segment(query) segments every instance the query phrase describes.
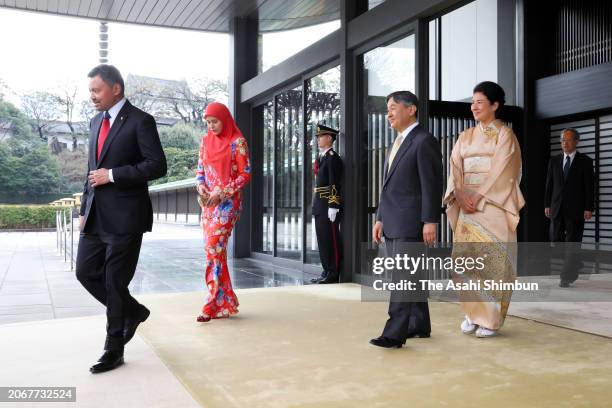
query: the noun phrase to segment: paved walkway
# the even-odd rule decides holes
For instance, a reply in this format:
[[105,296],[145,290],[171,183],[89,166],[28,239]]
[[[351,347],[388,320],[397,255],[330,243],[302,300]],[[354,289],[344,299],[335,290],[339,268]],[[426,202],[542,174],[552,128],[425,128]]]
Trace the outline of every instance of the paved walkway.
[[[88,294],[76,279],[69,262],[64,262],[64,255],[60,256],[56,248],[56,236],[54,232],[0,233],[0,324],[103,314],[105,309]],[[201,231],[199,227],[163,224],[155,225],[153,233],[145,234],[138,267],[130,288],[133,294],[175,293],[203,290],[203,255]],[[306,277],[284,268],[276,268],[248,260],[229,261],[234,288],[245,288],[302,285]]]

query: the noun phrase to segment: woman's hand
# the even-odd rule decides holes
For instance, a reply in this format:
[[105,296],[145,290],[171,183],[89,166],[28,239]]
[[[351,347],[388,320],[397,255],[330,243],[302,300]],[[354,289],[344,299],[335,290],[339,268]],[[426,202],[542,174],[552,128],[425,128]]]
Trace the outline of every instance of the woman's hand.
[[464,212],[464,213],[469,214],[473,213],[477,211],[477,205],[482,197],[479,193],[464,189],[456,189],[454,193],[459,205]]
[[216,192],[211,194],[210,195],[206,204],[208,207],[212,207],[217,205],[220,204],[223,198],[221,194],[221,193]]
[[203,184],[198,184],[197,189],[198,194],[201,195],[208,196],[209,194],[209,193],[206,189],[205,185]]

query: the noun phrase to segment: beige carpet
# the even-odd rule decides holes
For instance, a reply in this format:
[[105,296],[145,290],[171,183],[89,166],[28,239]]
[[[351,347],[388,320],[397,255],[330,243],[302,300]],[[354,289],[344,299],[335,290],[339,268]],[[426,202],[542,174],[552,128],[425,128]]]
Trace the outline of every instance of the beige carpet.
[[408,340],[407,346],[400,350],[385,350],[368,345],[368,339],[379,335],[386,318],[386,304],[361,302],[359,286],[351,284],[240,290],[241,313],[233,318],[201,324],[194,322],[205,294],[200,293],[141,297],[152,310],[151,318],[138,331],[202,406],[209,407],[392,407],[610,407],[612,401],[612,340],[517,318],[508,318],[501,336],[491,339],[479,339],[461,334],[457,328],[462,317],[456,304],[430,303],[433,329],[432,338]]

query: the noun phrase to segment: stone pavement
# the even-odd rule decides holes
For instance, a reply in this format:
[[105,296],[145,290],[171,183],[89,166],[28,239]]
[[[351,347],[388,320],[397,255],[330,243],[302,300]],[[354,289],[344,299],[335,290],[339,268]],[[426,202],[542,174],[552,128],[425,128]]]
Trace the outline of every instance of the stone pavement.
[[[105,309],[87,293],[77,280],[69,262],[64,262],[64,256],[59,254],[56,247],[56,234],[52,232],[9,232],[0,234],[0,324],[103,314]],[[130,288],[133,294],[174,293],[203,290],[203,251],[200,227],[163,224],[156,224],[152,233],[145,234],[138,267]],[[242,288],[300,285],[309,278],[293,271],[248,260],[230,260],[230,269],[235,289]]]

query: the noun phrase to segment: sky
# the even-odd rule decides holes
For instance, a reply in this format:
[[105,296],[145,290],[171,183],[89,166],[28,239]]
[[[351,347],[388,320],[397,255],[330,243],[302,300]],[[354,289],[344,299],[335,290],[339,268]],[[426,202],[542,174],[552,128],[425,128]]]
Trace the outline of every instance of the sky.
[[[88,71],[98,64],[99,21],[12,10],[0,7],[0,79],[14,91],[19,94],[40,90],[53,91],[69,85],[77,85],[82,99],[87,98]],[[227,80],[229,40],[227,34],[207,33],[185,30],[158,28],[127,24],[109,23],[109,63],[116,65],[126,79],[129,73],[168,79],[192,79],[202,77]],[[19,103],[18,97],[14,95],[5,95],[12,103]]]
[[[4,95],[7,100],[20,105],[19,95],[36,91],[58,92],[77,85],[79,99],[87,99],[88,71],[98,64],[99,21],[0,8],[0,78],[14,93]],[[109,63],[118,67],[125,79],[130,73],[159,78],[190,81],[203,77],[227,80],[229,69],[229,39],[227,34],[211,33],[109,22]],[[340,27],[339,20],[297,30],[265,34],[263,40],[264,65],[267,69]]]

